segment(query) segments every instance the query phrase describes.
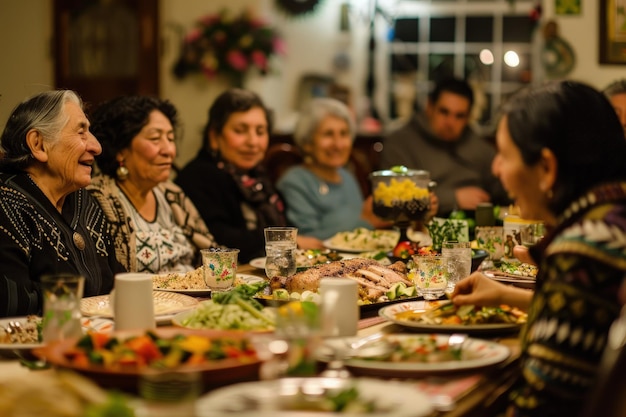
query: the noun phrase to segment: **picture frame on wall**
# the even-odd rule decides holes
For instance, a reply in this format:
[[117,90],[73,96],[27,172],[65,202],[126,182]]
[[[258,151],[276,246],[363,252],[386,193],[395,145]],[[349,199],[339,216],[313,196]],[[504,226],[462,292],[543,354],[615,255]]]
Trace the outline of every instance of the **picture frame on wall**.
[[599,64],[605,64],[626,65],[626,0],[599,0],[599,44]]

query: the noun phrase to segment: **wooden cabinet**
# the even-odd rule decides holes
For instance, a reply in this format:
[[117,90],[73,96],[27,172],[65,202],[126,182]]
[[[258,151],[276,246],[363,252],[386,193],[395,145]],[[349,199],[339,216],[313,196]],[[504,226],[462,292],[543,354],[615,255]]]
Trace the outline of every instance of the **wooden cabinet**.
[[158,2],[154,0],[54,0],[54,31],[55,87],[60,88],[69,88],[77,91],[87,103],[97,103],[120,95],[137,94],[158,95]]

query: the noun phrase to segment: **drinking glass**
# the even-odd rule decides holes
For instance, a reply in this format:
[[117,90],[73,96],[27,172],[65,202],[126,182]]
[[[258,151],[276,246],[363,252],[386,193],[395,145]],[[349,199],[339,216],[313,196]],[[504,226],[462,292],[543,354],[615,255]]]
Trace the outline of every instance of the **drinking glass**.
[[317,371],[317,361],[316,352],[322,336],[320,309],[316,303],[308,301],[292,301],[280,306],[277,311],[275,332],[270,334],[256,334],[251,337],[251,341],[263,363],[260,370],[260,378],[264,380],[281,378],[289,376],[296,377],[310,377],[315,375]]
[[443,261],[448,271],[448,279],[446,291],[448,292],[452,292],[459,281],[464,278],[470,275],[471,271],[472,257],[470,242],[448,241],[443,241],[441,250]]
[[266,260],[265,267],[266,274],[269,279],[275,276],[281,276],[286,277],[294,275],[296,271],[296,251],[297,247],[296,238],[298,229],[294,227],[269,227],[264,229],[265,235]]
[[448,276],[448,272],[445,266],[441,255],[417,255],[413,258],[417,268],[413,279],[418,293],[426,300],[434,300],[439,298],[444,295],[447,287]]
[[543,238],[544,234],[544,225],[540,222],[525,225],[520,228],[520,233],[522,244],[527,247],[533,246],[537,243]]
[[41,277],[41,282],[43,297],[43,305],[42,336],[45,343],[49,342],[82,336],[80,302],[83,295],[84,285],[84,277],[70,274],[58,274],[56,275],[46,275]]
[[224,248],[201,249],[204,271],[205,283],[212,293],[228,291],[233,288],[236,275],[239,249]]

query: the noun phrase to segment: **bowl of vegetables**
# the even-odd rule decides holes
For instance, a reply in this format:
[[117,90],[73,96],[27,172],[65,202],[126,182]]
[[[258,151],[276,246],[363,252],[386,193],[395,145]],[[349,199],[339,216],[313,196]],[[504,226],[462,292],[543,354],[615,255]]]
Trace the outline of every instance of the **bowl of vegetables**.
[[239,285],[226,292],[213,294],[212,299],[201,302],[196,308],[179,313],[172,318],[172,324],[179,327],[195,329],[228,330],[255,332],[267,332],[275,330],[276,313],[274,308],[265,306],[253,297],[267,286],[266,281],[256,283]]
[[151,330],[124,331],[108,333],[93,332],[79,338],[67,339],[51,343],[34,350],[33,354],[58,368],[69,369],[86,376],[104,388],[136,393],[140,379],[143,374],[164,372],[201,373],[204,391],[232,383],[256,380],[261,363],[253,346],[245,333],[228,331],[212,331],[188,329],[173,327],[164,327]]

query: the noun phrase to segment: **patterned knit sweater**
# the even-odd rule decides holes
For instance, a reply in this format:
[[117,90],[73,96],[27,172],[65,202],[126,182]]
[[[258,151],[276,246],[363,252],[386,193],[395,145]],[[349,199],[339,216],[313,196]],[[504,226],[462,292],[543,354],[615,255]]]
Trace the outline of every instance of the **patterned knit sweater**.
[[[129,271],[134,272],[137,268],[136,258],[138,251],[136,233],[137,228],[132,220],[132,216],[125,213],[121,199],[123,194],[113,179],[104,175],[98,175],[92,179],[92,183],[87,188],[99,203],[106,216],[107,220],[112,224],[112,237],[117,258]],[[195,252],[193,263],[194,267],[199,266],[201,261],[199,249],[217,246],[214,239],[195,207],[179,187],[170,181],[159,184],[158,189],[163,192],[171,210],[174,221],[182,230],[184,234],[193,245]]]
[[533,248],[533,257],[541,260],[536,291],[532,301],[527,325],[521,335],[522,345],[522,384],[511,394],[516,416],[575,416],[582,410],[586,397],[593,386],[601,356],[606,344],[609,327],[619,314],[618,288],[626,276],[626,183],[615,183],[596,188],[572,204],[561,217],[556,228],[540,247]]
[[116,260],[110,233],[110,226],[97,203],[86,190],[81,189],[66,196],[61,214],[26,173],[14,174],[1,173],[0,178],[0,317],[41,314],[43,308],[39,281],[42,275],[61,273],[79,274],[85,277],[84,297],[106,294],[112,289],[114,274],[125,270]]

